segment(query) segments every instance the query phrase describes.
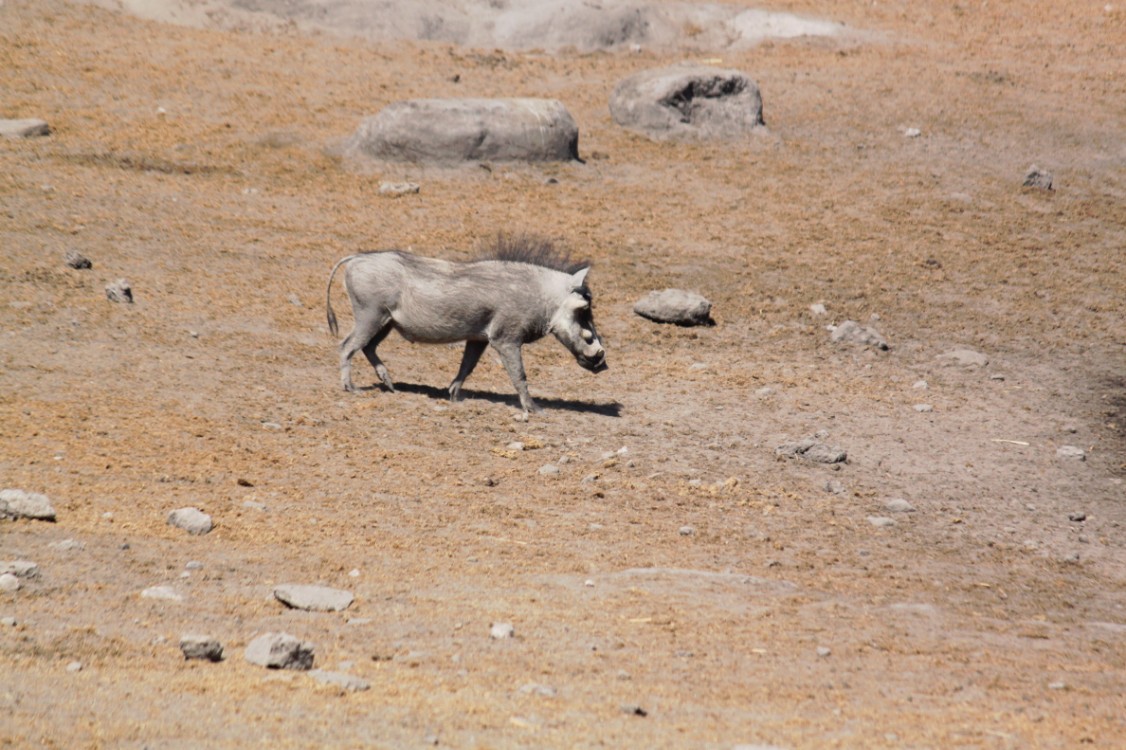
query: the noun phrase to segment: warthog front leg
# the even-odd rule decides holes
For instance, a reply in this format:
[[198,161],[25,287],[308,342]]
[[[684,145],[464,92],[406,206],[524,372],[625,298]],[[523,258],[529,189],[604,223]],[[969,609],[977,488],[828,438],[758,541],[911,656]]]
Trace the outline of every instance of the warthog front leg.
[[483,353],[487,347],[487,341],[467,341],[465,347],[459,370],[454,380],[449,387],[450,401],[455,402],[462,400],[460,393],[461,386],[473,371]]
[[529,395],[524,367],[522,360],[521,347],[519,343],[507,342],[493,342],[493,346],[498,352],[516,390],[522,407],[525,412],[539,413],[543,411]]

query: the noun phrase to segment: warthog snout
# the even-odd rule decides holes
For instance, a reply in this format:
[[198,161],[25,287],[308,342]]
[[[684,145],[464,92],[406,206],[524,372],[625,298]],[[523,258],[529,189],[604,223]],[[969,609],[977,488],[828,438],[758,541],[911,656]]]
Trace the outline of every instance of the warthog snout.
[[583,368],[595,373],[599,373],[609,369],[606,360],[606,356],[604,350],[594,357],[579,357],[579,363]]

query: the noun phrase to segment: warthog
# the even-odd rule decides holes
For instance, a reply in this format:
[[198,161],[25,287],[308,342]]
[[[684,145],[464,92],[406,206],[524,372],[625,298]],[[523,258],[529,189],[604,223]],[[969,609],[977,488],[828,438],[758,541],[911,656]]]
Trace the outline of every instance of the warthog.
[[357,254],[341,259],[331,271],[326,292],[327,321],[333,336],[339,333],[331,302],[332,281],[339,266],[346,265],[344,277],[355,319],[353,331],[340,343],[340,375],[343,388],[352,392],[351,359],[361,349],[388,390],[396,390],[386,367],[376,353],[376,348],[393,329],[410,342],[431,343],[466,342],[459,370],[448,390],[452,401],[460,401],[460,389],[490,343],[499,354],[515,388],[524,411],[540,412],[528,391],[520,347],[551,333],[571,352],[582,367],[596,373],[607,369],[605,352],[593,323],[590,291],[586,284],[589,264],[576,264],[555,254],[549,244],[501,239],[495,257],[466,263],[420,257],[403,251],[383,251]]

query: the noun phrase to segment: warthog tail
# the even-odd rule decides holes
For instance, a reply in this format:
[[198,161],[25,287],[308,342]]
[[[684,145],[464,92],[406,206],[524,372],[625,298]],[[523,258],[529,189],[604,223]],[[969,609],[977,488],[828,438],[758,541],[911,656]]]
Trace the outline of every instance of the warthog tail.
[[327,322],[330,333],[334,336],[338,336],[338,326],[336,317],[331,304],[331,290],[334,277],[339,267],[358,256],[353,255],[343,258],[335,264],[331,271],[326,288],[326,304]]

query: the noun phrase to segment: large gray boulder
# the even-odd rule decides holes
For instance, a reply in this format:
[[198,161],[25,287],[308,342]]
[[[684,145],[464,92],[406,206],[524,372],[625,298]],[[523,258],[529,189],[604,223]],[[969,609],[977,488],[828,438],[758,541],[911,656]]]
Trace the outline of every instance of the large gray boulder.
[[537,162],[578,160],[578,127],[562,103],[556,100],[525,98],[513,99],[455,98],[451,99],[418,99],[392,103],[376,115],[365,119],[345,145],[345,156],[364,156],[378,160],[449,164],[486,161],[516,161]]
[[639,131],[657,140],[673,138],[728,139],[740,137],[764,127],[761,94],[756,83],[739,71],[706,66],[674,66],[668,68],[644,70],[619,82],[611,96],[609,106],[614,121],[623,127]]

